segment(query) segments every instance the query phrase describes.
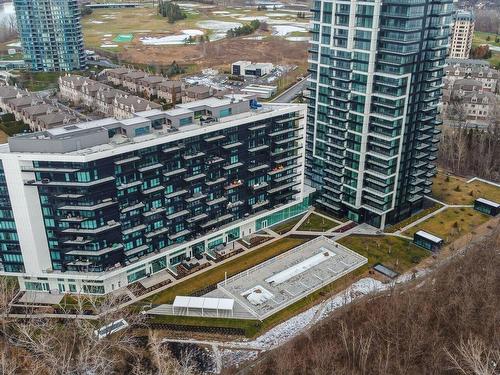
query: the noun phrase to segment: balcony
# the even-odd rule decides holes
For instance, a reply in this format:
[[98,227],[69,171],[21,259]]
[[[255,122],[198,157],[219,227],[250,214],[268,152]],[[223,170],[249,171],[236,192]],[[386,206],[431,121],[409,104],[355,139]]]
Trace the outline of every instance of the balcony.
[[273,194],[281,191],[292,187],[297,185],[301,183],[300,181],[293,181],[295,182],[288,183],[274,188],[269,190],[268,191],[269,194]]
[[155,193],[161,191],[165,189],[165,187],[161,185],[154,187],[148,189],[142,190],[142,194],[146,195],[149,194]]
[[196,152],[191,154],[183,155],[183,159],[185,160],[189,160],[197,158],[204,156],[205,156],[205,153],[200,151],[201,152]]
[[220,157],[214,157],[205,161],[205,164],[210,165],[218,163],[225,161],[225,159]]
[[111,220],[105,225],[98,228],[93,229],[81,228],[68,228],[61,231],[64,233],[85,234],[91,234],[93,235],[102,233],[110,230],[115,229],[121,226],[121,223]]
[[289,161],[291,161],[295,159],[301,158],[303,156],[300,154],[296,155],[291,156],[276,160],[274,160],[274,163],[279,164],[285,163]]
[[133,156],[125,159],[118,160],[113,163],[116,165],[121,165],[130,163],[136,161],[141,160],[141,157],[137,156]]
[[241,180],[235,180],[228,185],[223,188],[226,190],[228,190],[236,188],[242,185],[243,183],[243,181]]
[[267,172],[268,174],[268,175],[272,176],[276,174],[284,172],[292,169],[297,168],[301,166],[301,164],[296,164],[285,167],[281,166],[274,167],[272,171]]
[[142,173],[150,171],[164,167],[162,166],[164,165],[160,163],[156,163],[154,164],[140,168],[138,168],[138,170],[141,174]]
[[223,196],[223,197],[216,198],[205,202],[206,205],[211,206],[222,203],[228,200],[227,199],[227,198]]
[[184,148],[184,145],[179,144],[179,145],[167,148],[161,151],[164,153],[170,153],[176,151],[178,151]]
[[269,165],[267,164],[261,164],[263,165],[259,165],[254,167],[248,168],[248,171],[253,173],[254,172],[255,172],[265,169],[269,168]]
[[213,226],[232,218],[233,216],[233,214],[227,214],[220,217],[207,222],[202,224],[201,225],[202,228],[205,228]]
[[243,166],[243,163],[242,162],[238,162],[236,163],[224,166],[223,167],[224,170],[229,170]]
[[222,148],[226,149],[226,150],[242,146],[244,144],[241,142],[235,142],[233,143],[227,144],[222,146]]
[[208,195],[201,193],[196,193],[192,196],[187,198],[184,200],[188,203],[190,203],[206,198],[207,196]]
[[192,223],[194,223],[205,219],[209,216],[205,213],[203,213],[198,215],[197,215],[193,217],[186,219],[187,222],[191,224]]
[[217,135],[217,136],[206,138],[203,140],[206,142],[213,142],[221,140],[226,138],[226,136],[222,135]]
[[172,214],[166,216],[168,220],[173,220],[180,217],[190,214],[190,211],[188,210],[183,210],[176,212]]
[[72,211],[93,211],[110,206],[114,205],[118,203],[117,201],[111,200],[111,198],[108,199],[110,200],[104,200],[100,203],[91,206],[77,205],[67,205],[56,208],[59,210]]
[[251,206],[252,209],[255,210],[259,208],[263,207],[269,204],[269,200],[264,200],[259,202],[258,202]]
[[228,179],[225,177],[221,177],[215,180],[207,181],[204,183],[208,186],[218,185],[217,184],[225,182]]
[[179,190],[165,195],[165,199],[166,197],[167,199],[177,197],[182,195],[188,193],[188,190],[182,189],[184,190]]
[[247,150],[252,153],[254,152],[258,152],[266,149],[270,147],[269,145],[261,145],[256,147],[250,148]]
[[37,181],[33,180],[25,182],[25,185],[46,186],[60,186],[65,187],[63,186],[72,187],[89,187],[98,185],[114,181],[116,177],[111,176],[91,181],[83,182],[79,182],[73,181],[75,182],[59,181],[52,181],[49,179],[42,179],[41,181]]
[[195,181],[199,179],[207,177],[206,176],[206,174],[200,173],[195,175],[187,177],[184,178],[184,181],[189,182]]
[[266,182],[262,182],[252,185],[252,188],[254,191],[259,190],[265,188],[270,185]]

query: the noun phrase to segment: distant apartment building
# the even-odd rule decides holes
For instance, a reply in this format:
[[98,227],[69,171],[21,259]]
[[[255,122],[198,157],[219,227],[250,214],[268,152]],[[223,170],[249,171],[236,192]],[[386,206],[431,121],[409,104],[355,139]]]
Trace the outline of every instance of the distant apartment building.
[[99,112],[105,116],[110,116],[122,119],[133,117],[133,113],[154,109],[160,109],[161,105],[148,100],[111,87],[107,85],[82,76],[74,75],[66,75],[59,78],[60,97],[76,104],[80,103]]
[[155,110],[137,113],[133,118],[122,120],[110,118],[77,124],[10,138],[8,145],[0,145],[0,192],[3,204],[0,231],[0,274],[18,276],[21,290],[72,292],[104,294],[165,271],[177,276],[176,267],[193,258],[213,259],[214,251],[261,230],[308,211],[311,189],[304,185],[305,106],[300,104],[257,104],[250,95],[234,95],[223,99],[212,98],[180,105],[169,111]]
[[17,121],[23,121],[32,131],[40,131],[50,129],[58,126],[70,124],[78,120],[75,117],[75,116],[56,107],[48,103],[42,98],[36,95],[12,86],[2,86],[0,89],[0,108],[2,112],[8,113],[12,113]]
[[441,122],[439,115],[443,71],[448,44],[453,4],[453,0],[391,0],[380,2],[314,0],[312,4],[311,39],[309,49],[309,70],[307,138],[306,149],[306,179],[317,191],[316,205],[357,222],[365,222],[380,228],[399,221],[422,209],[425,195],[429,193],[436,170],[435,163]]
[[14,0],[19,34],[23,50],[24,59],[28,69],[35,71],[65,71],[82,70],[86,68],[86,58],[83,41],[80,10],[77,0]]
[[474,31],[475,18],[472,11],[459,9],[456,12],[454,16],[454,21],[452,26],[451,43],[449,53],[449,58],[462,59],[468,59],[471,51]]
[[475,60],[448,60],[448,65],[444,69],[445,74],[444,79],[445,85],[452,87],[455,81],[465,79],[472,79],[481,83],[481,87],[483,91],[496,93],[498,89],[498,82],[500,78],[500,72],[497,70],[484,63],[484,61],[475,63]]

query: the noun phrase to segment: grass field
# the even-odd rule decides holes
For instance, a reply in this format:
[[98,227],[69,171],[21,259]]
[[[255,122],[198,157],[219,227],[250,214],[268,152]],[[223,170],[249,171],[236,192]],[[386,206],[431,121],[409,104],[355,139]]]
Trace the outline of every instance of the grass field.
[[32,72],[22,71],[18,79],[17,80],[22,83],[23,87],[30,91],[39,91],[49,89],[54,89],[58,87],[58,80],[59,76],[64,73],[56,72]]
[[[500,36],[499,34],[476,31],[474,32],[473,41],[473,45],[475,46],[483,44],[488,44],[496,46],[500,46]],[[489,40],[486,39],[489,37]],[[498,38],[498,43],[497,41]]]
[[8,135],[4,132],[0,130],[0,144],[6,143],[8,139]]
[[446,177],[445,173],[439,172],[435,178],[432,187],[432,197],[449,204],[472,205],[475,199],[481,197],[495,201],[500,203],[500,188],[493,185],[477,181],[470,183],[468,183],[463,179],[451,176]]
[[429,252],[415,245],[408,240],[402,238],[390,236],[349,235],[338,240],[339,243],[360,254],[368,258],[368,265],[371,266],[377,263],[381,263],[398,272],[402,273],[413,267],[424,258],[430,255]]
[[226,271],[228,277],[232,276],[266,260],[289,250],[305,242],[305,239],[291,238],[287,237],[262,247],[219,266],[206,271],[200,275],[177,284],[153,296],[152,301],[155,304],[172,303],[176,295],[190,295],[195,292],[203,289],[224,279]]
[[396,224],[391,226],[384,231],[387,233],[393,233],[415,221],[435,211],[436,211],[443,206],[439,204],[434,204],[434,205],[428,208],[423,210],[412,216]]
[[480,225],[488,221],[491,217],[488,216],[477,211],[472,208],[448,208],[422,223],[419,224],[407,230],[403,234],[411,236],[419,230],[423,230],[433,234],[444,239],[446,243],[449,243],[465,234],[473,232],[474,229]]
[[299,231],[325,231],[339,225],[339,224],[331,220],[329,220],[321,216],[315,214],[311,214],[298,228]]
[[279,234],[284,234],[290,231],[300,220],[303,216],[304,215],[299,216],[291,219],[284,222],[271,227],[269,228],[273,231]]

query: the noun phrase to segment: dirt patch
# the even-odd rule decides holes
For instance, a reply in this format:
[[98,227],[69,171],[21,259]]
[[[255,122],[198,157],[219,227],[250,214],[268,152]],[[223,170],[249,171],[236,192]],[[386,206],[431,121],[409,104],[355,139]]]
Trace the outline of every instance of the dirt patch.
[[0,144],[7,143],[8,135],[4,132],[0,130]]
[[195,64],[200,68],[220,66],[239,60],[249,60],[259,62],[271,62],[275,64],[291,64],[301,66],[305,65],[307,61],[307,42],[291,42],[276,38],[261,40],[246,40],[239,38],[234,38],[196,45],[150,47],[137,44],[118,54],[121,61],[128,61],[132,63],[152,65],[167,65],[174,61],[188,65]]

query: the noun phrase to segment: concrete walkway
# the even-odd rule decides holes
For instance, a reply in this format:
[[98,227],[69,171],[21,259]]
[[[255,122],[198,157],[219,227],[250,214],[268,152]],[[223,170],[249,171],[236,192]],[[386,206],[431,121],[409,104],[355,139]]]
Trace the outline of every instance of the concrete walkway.
[[470,183],[476,181],[478,181],[492,185],[498,187],[500,187],[500,184],[491,181],[476,177],[475,177],[465,182]]
[[391,234],[394,235],[399,235],[403,238],[409,238],[401,234],[415,226],[442,212],[450,208],[470,208],[474,205],[455,205],[446,203],[429,196],[425,196],[425,198],[431,201],[443,206],[437,210],[430,213],[398,230]]

